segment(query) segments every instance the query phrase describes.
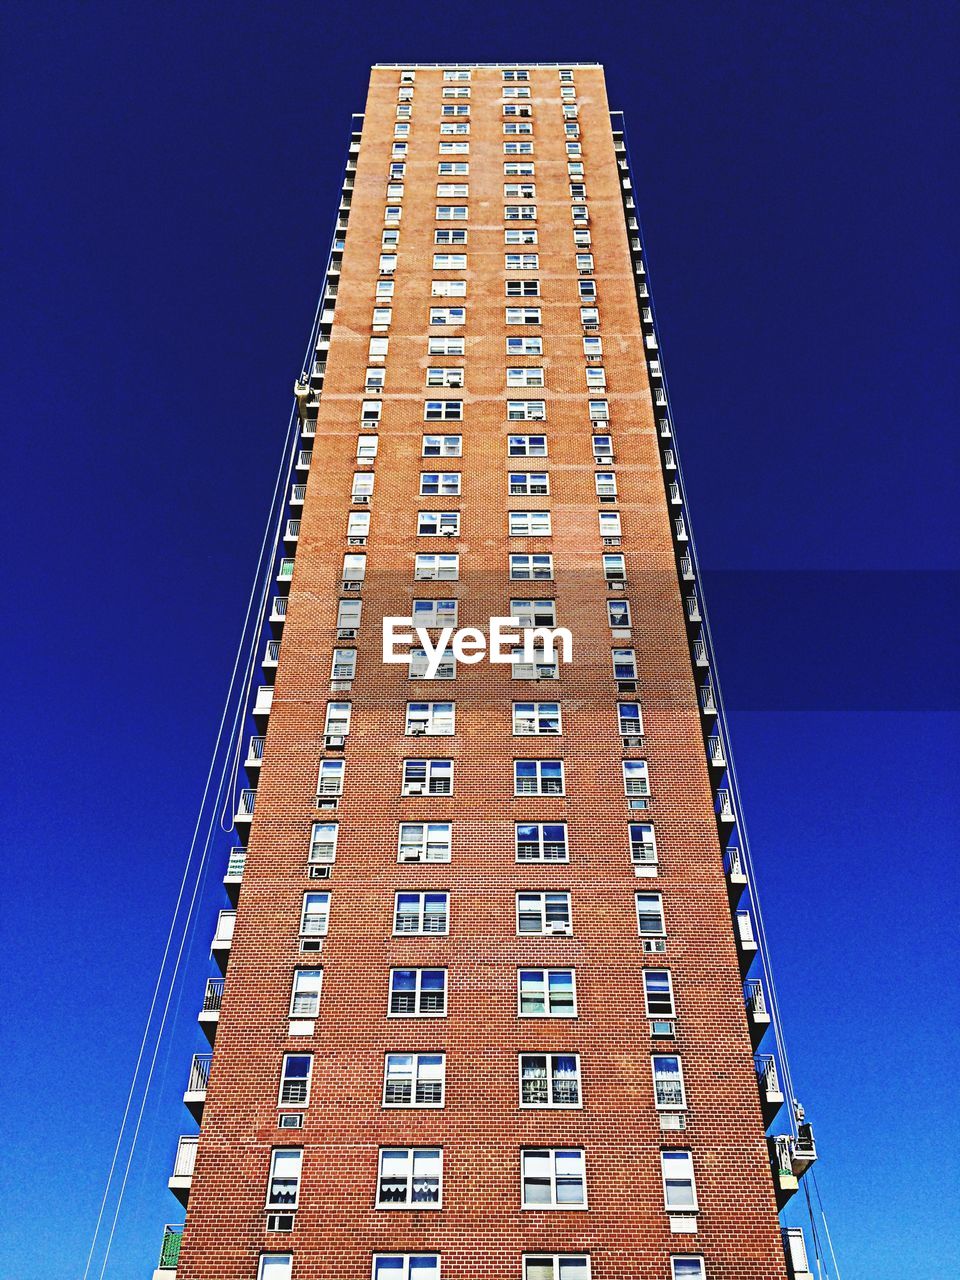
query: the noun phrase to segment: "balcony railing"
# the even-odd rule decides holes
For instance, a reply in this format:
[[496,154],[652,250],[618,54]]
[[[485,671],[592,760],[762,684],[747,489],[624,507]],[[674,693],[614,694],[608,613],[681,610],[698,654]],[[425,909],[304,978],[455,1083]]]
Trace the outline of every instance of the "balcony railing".
[[180,1249],[184,1227],[184,1224],[166,1224],[164,1229],[161,1249],[157,1266],[157,1270],[168,1270],[175,1271],[179,1262]]
[[207,1087],[212,1059],[212,1054],[194,1054],[192,1061],[188,1078],[186,1093],[200,1093],[205,1092]]
[[202,1013],[218,1012],[221,1006],[224,984],[224,978],[208,978],[202,1006]]
[[715,811],[720,821],[726,823],[733,823],[735,820],[735,815],[729,790],[722,788],[717,790],[716,795]]
[[216,930],[213,941],[219,944],[228,944],[232,941],[236,917],[236,911],[223,910],[219,912]]
[[226,873],[226,876],[230,878],[242,878],[244,870],[247,851],[245,847],[239,846],[235,846],[230,849]]
[[251,821],[254,813],[256,797],[257,793],[255,789],[243,789],[240,793],[235,817],[235,821]]
[[180,1136],[172,1174],[172,1178],[191,1178],[194,1172],[199,1135]]

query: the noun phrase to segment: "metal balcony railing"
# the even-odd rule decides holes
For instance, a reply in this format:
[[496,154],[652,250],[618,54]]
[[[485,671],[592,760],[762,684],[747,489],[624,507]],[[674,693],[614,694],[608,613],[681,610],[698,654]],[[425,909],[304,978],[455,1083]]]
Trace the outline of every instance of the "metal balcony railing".
[[157,1266],[157,1270],[176,1270],[178,1264],[184,1224],[166,1224],[164,1228],[161,1249]]
[[212,1059],[212,1054],[194,1054],[188,1076],[187,1093],[204,1092],[207,1087]]
[[220,1010],[224,986],[224,979],[208,978],[202,1006],[202,1012],[215,1012]]
[[761,979],[751,979],[745,985],[745,1001],[748,1011],[755,1016],[762,1016],[768,1014]]
[[244,870],[247,851],[245,847],[239,846],[235,846],[230,849],[228,857],[226,876],[241,878],[243,874]]
[[232,941],[236,917],[236,911],[223,910],[219,912],[216,930],[213,941],[216,943],[228,943]]
[[185,1178],[192,1177],[194,1171],[199,1135],[186,1135],[179,1138],[178,1146],[173,1169],[172,1178]]
[[249,763],[262,761],[265,738],[261,736],[255,736],[250,738],[248,746],[247,761]]
[[240,820],[247,819],[251,819],[254,813],[256,797],[257,793],[255,789],[243,789],[240,794],[236,814],[236,818]]
[[769,1096],[779,1096],[781,1091],[776,1061],[773,1055],[767,1054],[757,1054],[754,1059],[758,1080],[762,1093]]

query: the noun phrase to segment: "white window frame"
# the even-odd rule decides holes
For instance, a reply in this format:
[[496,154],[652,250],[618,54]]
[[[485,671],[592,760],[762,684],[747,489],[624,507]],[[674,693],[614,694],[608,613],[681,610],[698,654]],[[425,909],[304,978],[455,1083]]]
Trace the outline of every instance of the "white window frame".
[[[686,1111],[687,1105],[685,1083],[683,1073],[682,1059],[678,1053],[657,1053],[651,1055],[651,1073],[653,1085],[655,1107],[658,1111],[671,1112]],[[679,1085],[679,1099],[671,1101],[661,1099],[658,1095],[658,1081],[668,1080]],[[677,1063],[677,1069],[676,1074],[658,1076],[657,1069],[657,1063],[662,1060],[669,1060]]]
[[[577,1017],[577,1003],[576,970],[572,967],[543,967],[532,966],[517,968],[517,1016],[523,1018],[538,1018],[569,1019]],[[543,1010],[523,1010],[523,978],[525,974],[540,974],[540,984],[542,988]],[[569,975],[572,1007],[558,1009],[554,1007],[554,999],[550,990],[550,980],[555,975]]]
[[[661,1150],[660,1156],[661,1174],[665,1210],[671,1214],[685,1215],[697,1213],[699,1208],[697,1196],[696,1181],[692,1153],[689,1149],[670,1149]],[[672,1182],[689,1186],[691,1203],[671,1203],[671,1191],[669,1185]],[[688,1171],[689,1176],[679,1174],[681,1169]],[[669,1171],[673,1171],[673,1177],[669,1176]]]
[[[667,936],[663,903],[663,895],[658,892],[635,892],[635,917],[637,926],[638,938],[663,938]],[[652,928],[647,922],[653,920]]]
[[[572,903],[571,894],[567,891],[525,891],[516,892],[516,931],[518,937],[528,937],[573,936]],[[521,929],[521,916],[533,914],[534,910],[538,912],[540,928],[535,929]],[[565,919],[559,921],[555,919],[551,924],[548,920],[548,907],[552,905],[555,909],[558,904],[565,908]]]
[[[448,970],[442,967],[412,967],[392,966],[389,971],[388,990],[388,1017],[395,1018],[403,1017],[430,1018],[447,1017],[448,995]],[[417,1008],[412,1012],[392,1012],[394,974],[411,973],[415,974],[414,995]],[[422,984],[424,973],[443,973],[443,1011],[425,1011],[419,1008],[424,989]]]
[[[550,1109],[567,1110],[582,1109],[583,1100],[582,1076],[579,1053],[546,1053],[538,1051],[519,1053],[518,1058],[519,1090],[519,1105],[521,1109],[530,1109],[543,1110]],[[524,1059],[541,1058],[546,1059],[546,1079],[548,1083],[548,1100],[544,1102],[523,1100],[523,1071]],[[554,1060],[568,1057],[573,1060],[575,1067],[573,1075],[577,1085],[577,1102],[554,1101],[554,1088],[558,1073],[554,1067]]]
[[[389,1052],[384,1055],[384,1072],[382,1106],[387,1109],[442,1109],[445,1104],[445,1074],[446,1056],[444,1052],[436,1053],[414,1052]],[[390,1083],[402,1084],[409,1078],[410,1101],[390,1100]],[[439,1082],[439,1099],[428,1101],[418,1099],[418,1089],[423,1084]],[[420,1075],[424,1066],[429,1067],[429,1074]],[[403,1065],[404,1060],[411,1064],[408,1072]],[[439,1070],[434,1074],[436,1060],[439,1060]]]
[[[439,822],[423,821],[421,822],[400,822],[398,829],[398,863],[449,863],[452,859],[452,822]],[[409,851],[415,848],[420,852],[417,858],[403,856],[405,850]],[[412,837],[419,830],[417,841]],[[435,856],[436,851],[442,852],[443,856]],[[430,840],[433,832],[434,839]]]
[[459,553],[417,553],[415,559],[415,581],[459,581]]
[[[560,701],[530,701],[521,700],[512,702],[513,736],[544,736],[557,737],[562,735],[562,714]],[[541,728],[541,717],[548,717],[552,721],[555,717],[557,726],[556,731]],[[518,724],[532,723],[533,729],[518,728]],[[553,711],[541,710],[541,708],[555,708],[555,716]],[[526,712],[525,708],[531,708],[530,713]]]
[[[287,1147],[272,1148],[265,1199],[265,1209],[283,1212],[294,1212],[298,1206],[303,1174],[303,1148]],[[292,1198],[277,1198],[273,1183],[278,1180],[293,1181]],[[278,1167],[288,1163],[296,1167],[295,1175],[291,1172],[278,1172]]]
[[582,1262],[585,1266],[580,1275],[569,1277],[569,1280],[592,1280],[592,1273],[590,1255],[585,1253],[545,1253],[541,1251],[523,1254],[523,1269],[522,1280],[531,1280],[531,1267],[535,1265],[540,1269],[547,1260],[552,1264],[551,1280],[568,1280],[568,1277],[562,1276],[560,1269],[561,1263]]
[[[405,734],[411,736],[452,736],[456,730],[456,704],[451,701],[438,700],[440,701],[416,701],[407,703],[405,717]],[[422,724],[426,727],[423,734],[415,733],[412,726]],[[435,728],[437,724],[450,725],[441,729]],[[425,714],[421,715],[419,708],[426,708]]]
[[508,537],[547,537],[552,536],[552,523],[550,511],[509,511],[508,516]]
[[553,554],[509,554],[509,577],[511,581],[552,581],[554,577]]
[[[377,1189],[376,1208],[380,1210],[396,1210],[417,1212],[438,1210],[442,1208],[443,1183],[443,1147],[380,1147],[378,1157]],[[383,1199],[384,1163],[386,1157],[395,1156],[402,1154],[406,1157],[406,1185],[404,1200],[397,1202]],[[418,1157],[435,1159],[438,1169],[436,1195],[436,1202],[418,1203],[413,1200],[417,1175],[416,1171]]]
[[[522,1147],[521,1152],[521,1208],[537,1210],[563,1210],[584,1211],[588,1209],[585,1149],[574,1147],[551,1148],[545,1147]],[[558,1172],[558,1164],[560,1157],[578,1156],[576,1174],[581,1193],[580,1201],[558,1200],[558,1184],[562,1177]],[[550,1192],[548,1201],[527,1200],[527,1184],[535,1179],[542,1181],[528,1166],[533,1160],[546,1158],[548,1168],[547,1183]],[[572,1181],[572,1174],[565,1174],[564,1181]]]
[[[320,1004],[322,997],[323,969],[298,968],[294,969],[288,1018],[296,1020],[313,1020],[319,1016]],[[302,979],[309,979],[313,981],[304,981],[301,989],[299,985]],[[303,1006],[298,1008],[298,1002]]]
[[[402,763],[402,796],[423,795],[443,795],[448,796],[454,794],[454,764],[452,759],[433,758],[429,759],[413,758],[405,758]],[[422,770],[424,776],[422,780],[408,775]]]
[[[565,796],[565,765],[562,759],[523,758],[513,760],[514,796],[541,796],[550,795]],[[551,773],[546,777],[544,772],[547,765],[552,767],[559,765],[559,780]],[[532,765],[532,773],[529,777],[529,785],[526,784],[527,772]],[[559,781],[559,788],[552,784]]]
[[[332,903],[332,895],[330,891],[321,891],[311,890],[303,894],[300,920],[299,933],[300,938],[322,938],[327,936],[329,929],[330,912]],[[316,909],[316,903],[323,903],[323,909]]]
[[[393,937],[418,937],[447,936],[449,932],[450,912],[450,894],[445,891],[418,891],[397,890],[394,896]],[[428,899],[442,900],[442,928],[427,928],[428,919],[437,913],[427,911]],[[413,899],[417,910],[412,914],[409,910],[401,911],[401,903]],[[411,928],[401,927],[409,919],[413,919],[416,926]]]
[[[422,438],[422,448],[421,457],[462,457],[462,434],[445,434],[441,435],[425,434]],[[427,452],[428,448],[433,450],[433,441],[439,442],[439,452]]]
[[[285,1052],[282,1057],[280,1079],[278,1090],[278,1107],[282,1109],[293,1108],[306,1108],[309,1104],[312,1085],[312,1074],[315,1056],[311,1053],[291,1052]],[[302,1078],[305,1082],[304,1086],[305,1090],[304,1097],[300,1100],[284,1100],[284,1086],[290,1081],[300,1081]],[[293,1076],[287,1077],[287,1066],[288,1062],[295,1059],[307,1059],[309,1066],[305,1077]]]

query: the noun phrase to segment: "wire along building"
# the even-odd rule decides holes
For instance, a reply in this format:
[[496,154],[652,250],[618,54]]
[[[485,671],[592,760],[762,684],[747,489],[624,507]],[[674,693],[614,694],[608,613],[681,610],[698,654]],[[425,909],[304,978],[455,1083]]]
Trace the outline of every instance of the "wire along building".
[[[166,1228],[156,1280],[714,1280],[809,1278],[803,1231],[778,1218],[815,1156],[812,1132],[793,1099],[704,609],[622,122],[610,109],[598,64],[374,66],[364,115],[356,117],[323,292],[296,398],[295,427],[247,714],[225,892],[198,1021],[212,1049],[192,1059],[184,1101],[197,1126],[180,1138],[170,1182],[187,1222]],[[488,631],[492,617],[572,633],[570,662],[540,637],[497,661],[464,649],[431,655],[444,628]],[[402,662],[384,662],[383,618],[412,619]]]

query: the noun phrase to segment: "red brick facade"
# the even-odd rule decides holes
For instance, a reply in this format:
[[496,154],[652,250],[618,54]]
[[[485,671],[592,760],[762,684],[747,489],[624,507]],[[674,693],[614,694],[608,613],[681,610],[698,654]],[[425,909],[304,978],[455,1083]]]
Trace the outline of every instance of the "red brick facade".
[[[443,79],[442,68],[416,68],[402,199],[386,199],[401,68],[372,70],[316,435],[256,803],[177,1280],[255,1280],[261,1253],[293,1254],[293,1280],[369,1280],[374,1253],[439,1253],[443,1280],[523,1280],[523,1254],[589,1254],[592,1280],[671,1280],[671,1256],[701,1256],[709,1280],[781,1280],[785,1269],[661,466],[603,71],[594,65],[573,70],[605,370],[612,440],[623,538],[632,638],[615,642],[608,622],[575,254],[559,68],[530,66],[533,155],[504,156],[501,70],[473,67],[469,100],[469,154],[439,155]],[[381,664],[380,617],[409,614],[411,598],[459,598],[459,624],[483,627],[519,596],[556,599],[558,624],[572,629],[575,659],[555,683],[512,680],[510,666],[459,665],[455,681],[410,681],[405,667]],[[403,205],[384,388],[355,678],[349,692],[331,692],[331,665],[351,495],[386,203]],[[442,1208],[377,1209],[379,1148],[443,1148]],[[583,1149],[588,1209],[522,1208],[521,1148]],[[382,1104],[385,1053],[446,1053],[444,1107],[385,1109]],[[579,1054],[582,1107],[560,1109],[519,1106],[518,1054]],[[517,1017],[517,970],[537,966],[576,970],[577,1017]],[[390,968],[445,968],[446,1017],[387,1017]],[[692,1152],[698,1209],[694,1234],[672,1234],[661,1182],[660,1151],[674,1147]],[[267,1232],[265,1204],[272,1148],[303,1148],[303,1170],[292,1232]],[[571,936],[518,937],[514,895],[527,891],[570,892]],[[393,936],[395,891],[449,892],[447,936]],[[637,699],[644,711],[644,747],[623,746],[610,650],[618,643],[637,652]],[[278,1129],[278,1093],[283,1053],[313,1054],[312,1087],[302,1130]],[[650,1071],[652,1052],[680,1055],[686,1096],[686,1129],[662,1131]],[[569,862],[529,866],[515,861],[515,822],[566,822]],[[452,822],[449,863],[398,864],[399,822]],[[645,967],[672,971],[676,1039],[653,1040],[642,991]],[[453,758],[453,795],[400,796],[404,758]],[[292,975],[297,967],[323,968],[323,987],[312,1035],[289,1036]],[[563,759],[565,796],[513,795],[516,758]],[[407,701],[455,701],[456,735],[412,737],[403,732]],[[561,736],[513,736],[512,701],[560,701]],[[319,954],[300,952],[300,910],[305,891],[330,891],[329,927]],[[340,843],[329,881],[306,878],[311,823],[337,820]],[[634,907],[636,892],[662,893],[667,950],[645,954]],[[660,858],[655,878],[635,876],[628,837],[629,822],[653,822]],[[318,763],[324,757],[345,759],[345,783],[335,813],[315,810]],[[625,757],[649,760],[652,799],[645,813],[629,809],[620,768]],[[415,554],[459,552],[459,582],[414,582]],[[325,709],[329,700],[352,702],[352,722],[343,753],[324,750]],[[553,581],[510,582],[510,553],[552,553]],[[507,510],[551,510],[551,537],[508,537]],[[418,510],[461,512],[459,537],[417,537]],[[550,497],[509,497],[509,470],[548,471]],[[460,497],[418,497],[421,471],[460,471]],[[462,433],[463,458],[422,458],[423,433]],[[506,399],[545,399],[546,423],[507,423]],[[546,434],[547,458],[507,458],[508,434]],[[463,399],[463,423],[424,423],[425,399]],[[542,366],[545,388],[507,388],[506,367]],[[428,328],[430,305],[465,305],[463,327]],[[427,388],[426,369],[463,365],[463,389]],[[428,356],[428,334],[465,337],[465,356]],[[542,334],[543,356],[507,355],[506,337]],[[506,305],[542,307],[541,326],[506,326]],[[540,298],[505,298],[506,279],[539,279]],[[536,226],[537,245],[505,246],[504,225]],[[467,280],[466,298],[431,298],[432,280]],[[536,204],[536,223],[504,224],[506,203]],[[466,252],[468,270],[434,270],[433,252]],[[434,245],[439,226],[467,228],[465,247]],[[536,270],[507,271],[504,254],[538,252]],[[504,182],[536,182],[536,199],[506,200]],[[436,222],[437,204],[468,205],[467,221]],[[469,182],[468,199],[436,197],[437,182]],[[535,177],[504,177],[505,162],[533,160]],[[443,159],[469,162],[469,176],[437,176]]]

